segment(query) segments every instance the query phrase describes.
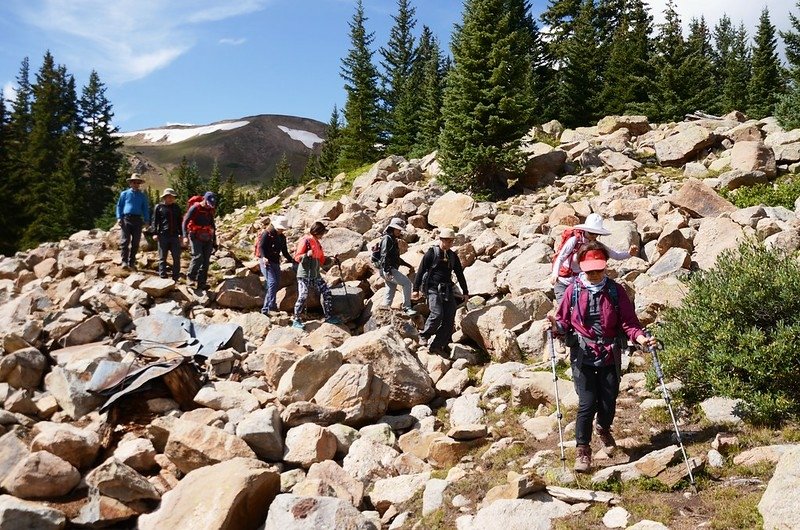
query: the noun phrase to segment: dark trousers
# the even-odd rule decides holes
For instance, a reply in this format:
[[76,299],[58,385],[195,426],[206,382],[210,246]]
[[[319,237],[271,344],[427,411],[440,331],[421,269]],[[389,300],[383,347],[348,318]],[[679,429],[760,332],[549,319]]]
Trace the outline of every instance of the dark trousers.
[[616,401],[619,389],[619,379],[615,365],[598,367],[573,363],[572,368],[573,383],[579,398],[579,402],[576,423],[576,445],[589,445],[592,437],[592,425],[596,414],[598,425],[603,428],[610,428],[615,415]]
[[319,277],[314,279],[304,278],[297,278],[298,296],[294,309],[294,318],[298,321],[305,307],[310,288],[316,289],[319,294],[324,314],[326,318],[333,316],[333,305],[332,294],[329,287],[323,278]]
[[213,249],[213,240],[203,241],[194,235],[190,235],[191,260],[187,275],[190,280],[197,282],[198,286],[203,286],[207,284],[207,278],[210,259]]
[[452,288],[449,295],[444,295],[434,288],[429,290],[427,294],[427,299],[430,312],[420,336],[426,339],[433,337],[430,347],[435,348],[447,348],[452,339],[457,304],[452,294]]
[[120,225],[122,230],[121,241],[121,257],[122,265],[134,266],[140,242],[143,223],[142,216],[127,215],[122,217]]
[[159,234],[158,239],[158,247],[159,263],[158,268],[160,276],[166,276],[167,272],[167,257],[171,254],[172,262],[172,278],[176,281],[179,279],[180,273],[181,240],[179,235],[172,236]]
[[277,310],[276,297],[279,286],[281,271],[280,263],[266,262],[264,267],[266,287],[266,292],[262,312],[265,313],[271,310]]

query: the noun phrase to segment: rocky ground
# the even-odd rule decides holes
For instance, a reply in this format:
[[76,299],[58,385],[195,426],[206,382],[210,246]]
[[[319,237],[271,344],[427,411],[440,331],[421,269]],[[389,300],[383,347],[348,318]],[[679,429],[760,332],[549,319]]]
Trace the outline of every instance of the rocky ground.
[[[221,221],[220,248],[214,256],[212,292],[202,293],[155,275],[154,252],[143,252],[135,274],[117,266],[116,232],[86,232],[0,260],[0,433],[0,528],[324,528],[637,528],[791,528],[800,526],[797,516],[800,429],[789,426],[780,431],[750,428],[737,415],[736,402],[716,397],[696,409],[677,411],[698,490],[693,492],[661,393],[644,386],[649,357],[636,351],[627,358],[614,431],[621,448],[610,456],[597,451],[592,475],[572,476],[575,394],[562,358],[558,367],[566,456],[566,472],[560,459],[554,389],[544,332],[545,315],[553,309],[548,277],[554,242],[565,226],[597,211],[613,234],[600,238],[612,248],[642,247],[640,256],[612,264],[613,274],[628,290],[643,323],[655,322],[662,308],[680,303],[690,271],[712,267],[719,253],[752,236],[772,247],[800,249],[798,210],[769,207],[737,208],[714,191],[770,181],[800,163],[800,131],[783,132],[772,119],[749,121],[736,113],[722,118],[652,126],[642,117],[607,117],[594,127],[565,130],[554,122],[533,129],[522,144],[530,160],[515,197],[493,204],[441,189],[435,153],[419,161],[388,157],[362,173],[287,191],[253,209],[238,211]],[[405,260],[416,266],[441,227],[458,227],[456,250],[464,264],[472,298],[459,310],[450,358],[431,355],[417,341],[424,314],[410,318],[382,305],[384,287],[370,265],[368,250],[392,217],[406,218],[410,228],[402,243]],[[326,252],[342,261],[326,273],[345,326],[322,324],[312,299],[306,331],[288,328],[288,312],[270,317],[258,313],[264,291],[251,250],[259,216],[280,211],[289,218],[291,242],[317,219],[327,219],[332,231],[323,239]],[[279,306],[287,312],[296,300],[293,272],[285,266]]]

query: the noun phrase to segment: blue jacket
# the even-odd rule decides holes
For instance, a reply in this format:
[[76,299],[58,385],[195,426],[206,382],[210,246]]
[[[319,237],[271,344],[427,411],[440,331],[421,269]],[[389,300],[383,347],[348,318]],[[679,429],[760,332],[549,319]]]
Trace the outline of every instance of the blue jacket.
[[150,215],[149,202],[147,197],[142,191],[138,191],[128,188],[121,193],[116,206],[116,217],[118,220],[127,215],[138,215],[142,216],[144,223],[149,225],[150,221]]

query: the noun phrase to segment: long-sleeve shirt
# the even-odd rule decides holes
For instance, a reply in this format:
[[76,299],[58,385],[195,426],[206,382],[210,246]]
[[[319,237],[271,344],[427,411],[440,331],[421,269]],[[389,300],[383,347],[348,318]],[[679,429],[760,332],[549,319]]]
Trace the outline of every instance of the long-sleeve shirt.
[[[559,277],[559,270],[569,259],[569,265],[573,277],[581,272],[578,262],[578,249],[576,249],[578,238],[572,235],[565,243],[553,264],[551,275],[552,278],[557,278],[562,284],[568,284],[572,281],[572,277]],[[608,252],[610,259],[622,260],[630,258],[631,254],[627,251],[616,251],[601,243]]]
[[[419,291],[426,273],[428,277],[426,289],[444,283],[448,284],[452,283],[452,273],[455,273],[462,291],[464,295],[468,294],[468,286],[463,272],[463,268],[459,258],[452,250],[443,251],[440,247],[439,252],[435,251],[435,247],[431,247],[424,255],[415,279],[414,286],[414,291]],[[437,254],[441,257],[437,260]]]
[[395,237],[387,233],[382,238],[380,246],[380,250],[382,258],[382,265],[383,271],[387,273],[394,269],[398,269],[400,265],[404,265],[410,268],[411,266],[400,257],[399,248],[397,241]]
[[289,252],[285,235],[278,232],[275,228],[270,226],[263,233],[260,240],[260,255],[271,263],[279,263],[282,254],[289,262],[295,261]]
[[155,206],[153,215],[152,228],[155,233],[160,236],[165,236],[180,237],[182,232],[182,212],[180,206],[176,203],[169,205],[164,203],[160,203]]
[[121,192],[116,207],[116,217],[118,221],[127,215],[134,215],[141,216],[145,224],[150,224],[150,219],[149,202],[147,196],[141,191],[130,188]]

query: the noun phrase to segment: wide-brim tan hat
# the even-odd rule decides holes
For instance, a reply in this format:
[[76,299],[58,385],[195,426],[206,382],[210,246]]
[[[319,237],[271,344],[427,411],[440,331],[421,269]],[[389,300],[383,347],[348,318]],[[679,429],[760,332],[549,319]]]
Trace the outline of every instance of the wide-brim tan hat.
[[170,188],[166,188],[161,194],[160,197],[163,198],[167,196],[170,196],[177,197],[177,194],[174,189]]
[[272,219],[272,224],[274,228],[280,230],[284,230],[288,229],[287,220],[286,216],[274,216]]
[[138,173],[134,173],[126,180],[129,181],[135,181],[144,182],[144,180]]
[[443,228],[439,230],[439,239],[455,239],[455,232],[451,229],[447,228]]

